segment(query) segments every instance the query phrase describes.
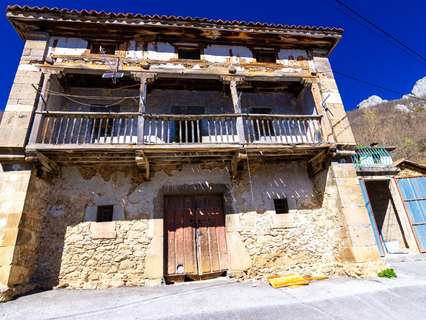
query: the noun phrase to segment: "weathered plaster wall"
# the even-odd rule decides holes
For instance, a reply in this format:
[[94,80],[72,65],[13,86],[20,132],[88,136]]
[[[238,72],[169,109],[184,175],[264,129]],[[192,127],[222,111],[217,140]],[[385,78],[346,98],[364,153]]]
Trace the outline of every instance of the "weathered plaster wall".
[[[345,259],[339,259],[344,248],[344,240],[347,236],[347,223],[340,210],[336,180],[332,171],[327,170],[313,180],[308,177],[305,162],[287,162],[265,165],[254,163],[250,164],[251,174],[245,173],[238,182],[231,182],[227,168],[204,169],[197,165],[186,165],[181,170],[169,172],[155,172],[151,180],[143,182],[136,168],[63,168],[62,175],[52,182],[51,194],[44,212],[37,266],[33,279],[40,284],[48,286],[58,285],[85,288],[158,283],[163,275],[163,220],[162,195],[190,190],[194,193],[214,192],[220,189],[224,191],[227,242],[230,255],[230,274],[241,277],[258,277],[281,271],[299,271],[316,273],[361,275],[370,273],[378,265],[370,264],[369,268],[347,265]],[[93,222],[96,205],[114,204],[114,222],[102,223]],[[273,198],[284,198],[289,200],[290,214],[278,214],[274,213]]]

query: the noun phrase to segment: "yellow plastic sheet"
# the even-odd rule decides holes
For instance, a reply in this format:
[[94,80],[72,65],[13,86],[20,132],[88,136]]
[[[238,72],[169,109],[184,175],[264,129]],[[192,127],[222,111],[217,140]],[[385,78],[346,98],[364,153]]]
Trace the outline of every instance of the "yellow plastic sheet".
[[287,275],[282,275],[284,276],[276,275],[272,275],[268,277],[267,276],[267,280],[272,287],[275,288],[288,287],[292,288],[307,285],[312,281],[317,280],[321,280],[328,279],[328,277],[323,275],[312,276],[310,275],[303,276],[296,274],[289,274]]

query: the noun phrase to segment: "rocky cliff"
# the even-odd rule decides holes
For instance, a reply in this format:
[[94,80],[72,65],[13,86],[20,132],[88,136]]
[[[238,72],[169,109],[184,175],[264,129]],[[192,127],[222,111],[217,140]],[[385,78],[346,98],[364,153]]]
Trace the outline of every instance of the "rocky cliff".
[[400,99],[390,100],[385,100],[378,96],[372,96],[359,103],[358,108],[348,113],[348,117],[351,123],[352,127],[357,143],[367,145],[376,142],[389,146],[392,145],[398,147],[394,154],[394,159],[402,158],[408,158],[417,161],[426,162],[426,77],[417,81],[413,87],[411,93],[404,95]]

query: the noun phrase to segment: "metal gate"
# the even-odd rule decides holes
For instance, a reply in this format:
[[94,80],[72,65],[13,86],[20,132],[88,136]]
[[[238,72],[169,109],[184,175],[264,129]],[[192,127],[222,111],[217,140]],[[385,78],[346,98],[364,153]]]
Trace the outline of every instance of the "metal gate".
[[422,177],[398,178],[396,179],[398,187],[413,228],[417,243],[421,252],[426,252],[426,176],[420,176]]
[[202,276],[220,274],[227,270],[228,264],[228,253],[225,234],[225,218],[223,210],[222,195],[193,195],[189,196],[165,196],[165,225],[167,234],[166,249],[166,276],[171,277],[180,277],[199,278]]

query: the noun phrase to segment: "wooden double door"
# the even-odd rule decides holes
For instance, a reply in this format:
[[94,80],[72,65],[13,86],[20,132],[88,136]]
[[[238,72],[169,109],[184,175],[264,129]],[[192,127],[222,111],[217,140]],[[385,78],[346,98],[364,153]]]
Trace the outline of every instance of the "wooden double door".
[[222,195],[180,195],[178,196],[165,196],[165,206],[164,204],[166,241],[165,245],[166,263],[166,277],[170,280],[182,280],[186,278],[195,279],[206,278],[222,274],[228,268],[228,254],[225,231],[225,218],[223,208]]

